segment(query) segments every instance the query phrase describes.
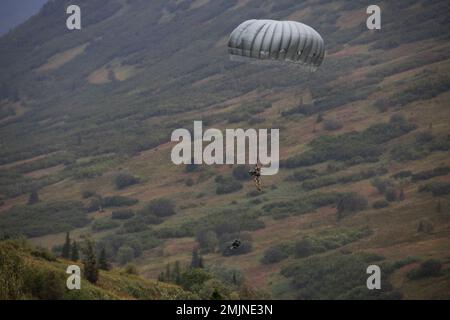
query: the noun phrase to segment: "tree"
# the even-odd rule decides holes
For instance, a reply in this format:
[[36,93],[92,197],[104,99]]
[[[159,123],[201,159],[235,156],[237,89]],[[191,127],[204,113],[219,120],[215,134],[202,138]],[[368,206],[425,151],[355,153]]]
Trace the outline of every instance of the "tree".
[[180,284],[181,278],[181,274],[180,265],[179,261],[176,261],[174,266],[173,273],[173,279],[176,284]]
[[29,197],[28,202],[27,204],[29,205],[33,205],[39,202],[39,197],[37,191],[35,191],[35,190],[31,192]]
[[399,199],[400,201],[404,201],[405,200],[405,196],[404,191],[403,189],[400,190]]
[[216,288],[211,296],[211,300],[223,300],[223,298],[220,294]]
[[68,231],[66,234],[65,242],[62,249],[62,255],[61,253],[62,258],[66,259],[70,259],[71,255],[70,256],[71,246],[70,234]]
[[76,242],[77,241],[73,241],[71,249],[71,260],[74,261],[78,261],[79,259],[79,253],[78,246]]
[[203,268],[203,260],[201,256],[199,255],[198,248],[196,247],[193,249],[191,263],[191,268]]
[[167,282],[170,282],[172,280],[171,275],[171,267],[169,262],[166,266],[166,269],[164,277]]
[[158,217],[163,217],[170,216],[175,214],[175,205],[172,200],[168,199],[167,199],[162,198],[153,200],[148,204],[147,204],[143,211],[144,214],[152,214]]
[[385,193],[385,199],[390,202],[396,201],[397,199],[397,194],[395,189],[393,188],[388,188]]
[[368,203],[367,199],[360,195],[355,193],[352,193],[342,196],[337,205],[337,214],[338,220],[341,219],[350,214],[353,213],[366,209],[368,205]]
[[134,249],[127,245],[124,245],[120,247],[117,253],[117,259],[120,265],[124,265],[133,260],[134,256]]
[[319,123],[323,121],[324,119],[323,115],[324,114],[320,113],[317,115],[316,122],[317,123]]
[[139,183],[140,181],[139,179],[128,173],[121,173],[116,176],[115,181],[116,187],[119,189],[123,189],[129,186]]
[[442,206],[441,201],[439,198],[438,203],[436,207],[436,211],[439,213],[443,212],[442,211]]
[[98,265],[99,269],[104,270],[109,270],[110,268],[109,264],[107,260],[107,257],[105,248],[102,248],[100,254],[98,261]]
[[92,283],[96,283],[98,279],[98,276],[99,272],[96,257],[93,241],[87,239],[83,254],[84,274],[86,279],[90,282]]

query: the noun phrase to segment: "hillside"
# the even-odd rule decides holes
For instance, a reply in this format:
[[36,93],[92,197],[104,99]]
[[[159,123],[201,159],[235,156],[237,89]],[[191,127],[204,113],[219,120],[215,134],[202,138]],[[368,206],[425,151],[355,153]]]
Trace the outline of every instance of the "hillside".
[[[365,11],[370,1],[176,0],[79,0],[82,11],[82,30],[71,32],[65,28],[65,8],[71,1],[49,1],[38,14],[0,39],[0,235],[23,236],[59,255],[67,230],[77,241],[91,235],[117,267],[135,262],[141,275],[152,280],[178,261],[183,267],[190,264],[193,250],[198,245],[206,266],[228,274],[240,274],[255,288],[269,292],[272,298],[301,299],[355,299],[359,298],[450,299],[450,105],[450,21],[447,1],[382,1],[382,31],[367,31]],[[170,160],[170,133],[177,128],[192,128],[195,119],[212,128],[280,128],[281,169],[277,175],[263,178],[264,192],[258,194],[242,166],[174,166]],[[251,18],[288,19],[309,24],[323,36],[327,52],[323,65],[313,74],[290,67],[238,63],[228,60],[227,43],[229,33],[243,21]],[[383,267],[383,290],[375,294],[365,291],[366,268],[371,263]],[[235,237],[243,238],[243,246],[232,254],[227,249]],[[430,263],[436,269],[424,271]]]
[[160,299],[170,300],[175,299],[191,299],[196,297],[177,286],[144,279],[123,270],[101,271],[98,282],[94,284],[82,279],[81,290],[68,291],[65,285],[67,277],[66,268],[70,265],[76,264],[82,267],[80,263],[55,258],[52,254],[32,246],[23,241],[0,241],[0,255],[1,267],[0,280],[2,284],[0,291],[0,299],[37,299],[52,300],[56,299],[85,300],[111,300],[124,299],[128,300],[141,299],[151,300]]

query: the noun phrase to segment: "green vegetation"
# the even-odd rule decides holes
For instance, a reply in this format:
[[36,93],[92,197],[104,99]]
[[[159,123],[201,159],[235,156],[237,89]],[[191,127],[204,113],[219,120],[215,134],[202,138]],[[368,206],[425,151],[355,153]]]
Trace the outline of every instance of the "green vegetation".
[[123,189],[129,186],[139,183],[140,180],[132,175],[128,173],[121,173],[117,175],[115,179],[115,184],[118,189]]
[[134,217],[135,213],[131,210],[127,209],[122,209],[124,210],[117,210],[112,212],[111,219],[122,220],[126,220],[131,218]]
[[147,204],[139,213],[143,215],[153,215],[160,218],[170,216],[175,214],[175,205],[173,201],[169,199],[165,199],[161,198],[162,199],[156,199]]
[[420,264],[420,267],[416,269],[411,270],[408,274],[408,278],[412,280],[421,279],[421,278],[437,276],[441,274],[440,273],[442,268],[442,264],[439,260],[430,259]]
[[76,300],[108,299],[192,299],[198,297],[177,286],[143,279],[137,276],[124,273],[117,269],[110,271],[100,271],[98,276],[101,280],[98,284],[93,284],[83,279],[81,285],[84,290],[67,290],[65,286],[67,276],[66,272],[67,262],[47,258],[49,253],[36,255],[37,250],[22,240],[5,240],[0,242],[0,284],[0,299],[15,299]]
[[367,290],[366,283],[367,278],[366,269],[368,264],[374,261],[380,260],[381,257],[374,257],[373,255],[362,253],[349,255],[333,254],[325,256],[315,256],[300,260],[291,264],[282,270],[282,274],[290,279],[292,287],[296,289],[298,299],[358,299],[397,299],[401,298],[401,294],[395,291],[383,275],[381,276],[382,281],[381,290]]
[[[54,246],[52,254],[43,249],[23,246],[12,240],[0,248],[1,274],[0,297],[27,299],[154,299],[203,298],[207,299],[268,298],[253,287],[266,285],[275,298],[339,299],[399,298],[398,290],[411,299],[449,298],[447,264],[448,186],[450,138],[447,99],[449,83],[448,5],[444,0],[383,2],[383,32],[368,32],[355,13],[368,5],[362,1],[270,0],[256,6],[256,1],[164,1],[80,0],[80,6],[90,13],[83,18],[83,32],[68,33],[60,18],[65,9],[64,1],[51,1],[35,16],[0,39],[0,237],[23,235],[44,246]],[[172,165],[168,159],[171,146],[168,142],[174,129],[192,129],[193,120],[204,120],[204,128],[280,128],[281,169],[278,175],[263,178],[263,192],[256,192],[246,166]],[[326,41],[328,52],[324,63],[315,74],[284,66],[237,63],[226,58],[226,36],[235,26],[254,15],[279,20],[298,18],[317,29]],[[95,240],[90,251],[100,271],[95,285],[83,279],[82,292],[67,292],[63,286],[68,260],[87,260],[83,253],[89,237]],[[360,250],[381,252],[394,261],[373,261],[382,267],[383,292],[367,292],[365,267],[374,259]],[[438,278],[424,276],[418,281],[410,279],[401,267],[426,260],[429,253],[443,265]],[[169,260],[170,264],[158,283],[141,279],[138,274],[152,275],[162,271]],[[242,247],[234,252],[228,248],[235,239],[242,239]],[[298,265],[298,273],[282,274]],[[64,240],[64,233],[70,231],[73,239]],[[389,280],[397,287],[391,291]]]
[[295,243],[293,250],[295,255],[300,258],[309,256],[318,253],[324,252],[330,250],[336,249],[352,242],[356,241],[360,239],[368,236],[372,233],[370,229],[365,228],[360,230],[345,230],[338,232],[326,232],[320,233],[315,236],[305,237],[299,241]]
[[407,122],[401,118],[394,118],[388,123],[382,123],[374,125],[361,132],[353,133],[348,133],[336,136],[322,136],[314,140],[310,144],[310,150],[300,155],[292,157],[281,163],[288,168],[292,168],[311,165],[329,160],[343,161],[353,159],[359,157],[366,161],[371,161],[377,158],[381,153],[380,145],[388,141],[414,130],[416,126]]
[[442,196],[450,194],[450,183],[442,182],[433,182],[419,187],[419,192],[431,192],[435,197]]
[[215,180],[216,184],[217,182],[216,194],[220,195],[232,193],[241,190],[244,186],[239,182],[230,177],[217,176]]
[[368,207],[368,203],[367,199],[362,196],[355,193],[350,193],[342,196],[339,200],[337,207],[337,216],[339,220],[347,216],[365,209]]
[[10,209],[0,216],[0,234],[15,235],[24,235],[28,237],[34,237],[49,234],[61,232],[85,226],[90,222],[83,207],[82,203],[74,201],[66,201],[62,202],[43,202],[30,206],[17,206]]

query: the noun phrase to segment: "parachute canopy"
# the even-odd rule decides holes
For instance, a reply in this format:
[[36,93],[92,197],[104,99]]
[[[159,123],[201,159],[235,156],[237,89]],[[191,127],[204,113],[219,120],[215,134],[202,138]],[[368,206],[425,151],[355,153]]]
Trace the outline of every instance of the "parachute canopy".
[[270,60],[278,62],[284,62],[293,63],[306,66],[314,70],[322,64],[325,54],[324,42],[321,36],[312,28],[302,23],[291,21],[257,20],[246,20],[241,24],[231,33],[228,46],[230,55],[232,59],[245,59]]

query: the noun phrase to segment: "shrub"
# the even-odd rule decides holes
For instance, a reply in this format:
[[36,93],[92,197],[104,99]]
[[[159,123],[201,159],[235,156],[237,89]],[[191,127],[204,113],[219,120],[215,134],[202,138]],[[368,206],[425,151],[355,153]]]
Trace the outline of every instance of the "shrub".
[[136,199],[123,196],[113,196],[109,197],[106,197],[101,200],[101,203],[103,207],[116,207],[131,206],[139,202],[138,201],[137,199]]
[[202,230],[197,233],[196,237],[196,241],[197,241],[202,251],[202,252],[207,253],[214,252],[219,242],[217,236],[217,235],[214,231],[208,230]]
[[91,190],[84,190],[82,193],[82,197],[83,199],[87,199],[93,197],[95,194],[95,192]]
[[128,173],[121,173],[116,176],[115,181],[116,187],[119,189],[123,189],[129,186],[139,183],[139,179]]
[[385,192],[385,197],[386,201],[392,202],[397,200],[397,193],[395,189],[393,188],[388,188]]
[[419,268],[411,270],[407,275],[409,279],[413,280],[428,277],[437,276],[439,275],[442,268],[442,264],[439,260],[429,259],[421,264]]
[[450,183],[442,182],[436,182],[425,185],[419,187],[419,192],[430,192],[436,197],[450,194]]
[[134,249],[129,246],[125,245],[120,247],[117,253],[117,260],[120,265],[124,265],[128,263],[134,259]]
[[136,265],[132,264],[133,263],[129,263],[125,266],[124,271],[125,273],[129,275],[138,275],[138,271]]
[[123,220],[129,219],[133,217],[135,215],[133,211],[134,210],[125,209],[123,210],[121,210],[113,211],[111,217],[112,219]]
[[431,233],[432,232],[434,228],[432,223],[430,221],[426,220],[421,220],[418,225],[417,230],[419,232],[427,233]]
[[264,264],[271,264],[279,262],[287,258],[288,257],[287,253],[282,250],[281,248],[277,247],[271,247],[265,251],[261,261]]
[[372,206],[375,209],[380,209],[385,208],[389,206],[389,202],[385,200],[379,200],[375,202],[374,202]]
[[312,239],[308,238],[304,238],[296,243],[294,247],[294,251],[297,257],[306,257],[314,253],[325,251],[325,248],[318,246]]
[[122,233],[134,233],[143,231],[147,229],[147,227],[143,220],[143,218],[135,218],[133,219],[127,220],[123,225],[120,231]]
[[368,203],[367,199],[362,196],[355,193],[352,193],[342,196],[338,203],[337,207],[338,219],[341,219],[346,216],[353,213],[366,209],[368,205]]
[[333,131],[341,129],[343,126],[343,124],[336,120],[326,120],[323,125],[324,129],[328,131]]
[[118,222],[105,217],[106,218],[99,218],[94,221],[92,225],[92,229],[95,231],[101,231],[115,228],[119,226],[120,225]]
[[407,178],[412,176],[412,172],[410,171],[408,171],[404,170],[406,171],[401,171],[393,175],[392,174],[392,178],[397,179]]
[[[397,299],[401,296],[393,290],[391,285],[387,281],[387,277],[382,277],[382,283],[381,290],[368,290],[365,285],[367,278],[366,270],[369,262],[367,254],[360,253],[358,254],[331,254],[320,256],[313,256],[298,260],[282,269],[281,274],[290,279],[290,284],[296,289],[297,299],[307,300],[326,299]],[[333,270],[340,270],[334,273]]]
[[392,188],[394,185],[394,183],[390,180],[385,180],[381,179],[378,177],[377,177],[371,181],[372,186],[373,186],[377,189],[380,194],[385,194],[385,193],[388,188]]
[[143,209],[143,213],[148,213],[153,215],[157,217],[165,217],[170,216],[175,214],[175,205],[173,201],[169,199],[161,198],[153,200],[151,202],[147,204],[145,208]]
[[57,202],[41,202],[32,206],[16,206],[6,211],[0,215],[0,233],[9,234],[22,234],[28,237],[35,237],[55,233],[62,232],[76,228],[83,227],[90,222],[83,207],[81,202],[69,201],[59,201]]
[[216,188],[216,194],[220,195],[232,193],[241,190],[244,186],[239,182],[230,177],[228,178],[215,179],[218,184]]
[[412,175],[411,180],[415,182],[415,181],[426,180],[433,178],[433,177],[442,176],[446,175],[450,173],[450,166],[444,166],[440,167],[437,167],[431,170],[422,171],[414,174]]
[[27,204],[29,205],[33,205],[39,202],[39,197],[37,191],[32,191],[29,197]]
[[232,174],[235,179],[239,180],[243,180],[245,181],[249,179],[249,173],[248,173],[250,169],[249,166],[241,165],[234,167]]

